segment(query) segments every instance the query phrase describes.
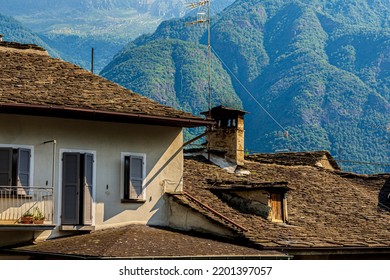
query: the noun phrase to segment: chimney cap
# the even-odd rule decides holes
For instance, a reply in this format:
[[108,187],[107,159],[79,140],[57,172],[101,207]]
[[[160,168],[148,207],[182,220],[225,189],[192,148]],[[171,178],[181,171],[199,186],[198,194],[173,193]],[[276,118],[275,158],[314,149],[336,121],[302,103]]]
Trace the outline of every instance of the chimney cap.
[[[211,109],[211,114],[213,115],[215,113],[224,111],[225,112],[234,113],[238,113],[240,115],[244,115],[248,113],[250,113],[249,112],[238,109],[227,107],[221,105],[216,107],[215,107]],[[208,111],[204,112],[202,112],[199,114],[205,115],[209,115],[210,112]]]

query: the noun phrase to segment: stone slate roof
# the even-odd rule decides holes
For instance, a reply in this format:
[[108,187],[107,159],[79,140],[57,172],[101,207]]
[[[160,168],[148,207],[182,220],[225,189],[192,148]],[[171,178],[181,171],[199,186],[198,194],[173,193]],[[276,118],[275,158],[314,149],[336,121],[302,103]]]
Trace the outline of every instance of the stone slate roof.
[[[208,218],[224,224],[240,236],[265,249],[281,250],[336,249],[359,249],[390,248],[390,208],[378,201],[382,195],[387,201],[390,190],[390,175],[359,175],[327,170],[309,165],[303,166],[290,166],[256,162],[247,160],[244,167],[251,171],[251,175],[244,177],[228,173],[203,158],[197,157],[185,159],[184,186],[186,192],[234,223],[230,224],[215,215],[208,214]],[[254,181],[273,182],[286,181],[291,189],[287,192],[289,224],[271,222],[258,216],[242,212],[238,209],[231,207],[218,198],[210,189],[210,180],[236,181],[238,186],[243,181]],[[197,206],[196,211],[206,213],[208,209]],[[233,224],[237,224],[246,229],[242,230]]]
[[82,118],[144,123],[155,123],[180,126],[201,126],[209,123],[203,119],[158,103],[124,88],[99,76],[93,74],[75,65],[51,57],[42,49],[33,45],[4,42],[0,42],[0,62],[1,66],[0,79],[0,112],[29,114],[34,115],[45,115]]
[[210,238],[182,233],[161,228],[154,228],[142,225],[131,225],[123,227],[101,230],[82,235],[49,240],[32,245],[24,246],[11,251],[16,252],[34,255],[41,254],[47,257],[52,254],[58,258],[68,257],[91,258],[130,258],[137,259],[148,258],[146,259],[155,258],[161,259],[168,258],[213,258],[217,257],[240,258],[286,258],[285,254],[272,251],[264,251],[220,241]]
[[319,162],[325,157],[327,158],[330,164],[334,169],[338,170],[340,169],[337,163],[328,151],[312,151],[308,152],[285,152],[279,153],[259,154],[255,154],[246,156],[248,160],[262,163],[266,163],[284,165],[292,166],[296,165],[311,166],[318,166],[318,162]]

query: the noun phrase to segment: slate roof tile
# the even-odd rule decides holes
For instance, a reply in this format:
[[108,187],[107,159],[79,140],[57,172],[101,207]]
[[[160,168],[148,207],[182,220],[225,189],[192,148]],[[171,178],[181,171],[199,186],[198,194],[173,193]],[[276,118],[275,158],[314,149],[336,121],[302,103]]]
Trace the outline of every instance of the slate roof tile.
[[234,258],[241,257],[270,258],[285,258],[285,254],[272,251],[265,251],[229,243],[206,236],[193,235],[186,233],[182,233],[162,228],[155,228],[143,225],[130,225],[122,227],[100,230],[87,234],[49,240],[32,245],[24,246],[14,249],[20,253],[27,253],[32,252],[46,255],[55,254],[61,254],[71,256],[98,258],[167,258],[197,257],[210,258],[217,256],[221,256]]
[[133,113],[150,116],[202,121],[203,119],[188,113],[171,108],[135,93],[101,77],[70,63],[48,56],[46,52],[35,49],[30,53],[31,48],[23,49],[26,45],[16,44],[11,45],[6,42],[0,42],[0,61],[1,65],[0,78],[0,111],[6,106],[16,105],[24,107],[33,106],[40,106],[44,108],[62,108],[83,109],[126,114]]
[[[346,246],[361,247],[390,246],[390,207],[383,211],[378,206],[378,197],[381,190],[390,184],[390,174],[366,176],[368,175],[345,174],[339,171],[333,171],[311,166],[294,166],[280,165],[273,163],[263,163],[247,160],[244,167],[252,172],[248,177],[240,177],[226,172],[203,158],[196,157],[185,159],[184,186],[186,191],[205,204],[211,207],[233,221],[248,228],[248,232],[242,232],[250,240],[263,246],[272,248],[298,246],[321,247],[333,247]],[[287,193],[289,221],[287,225],[278,223],[274,223],[255,215],[242,213],[226,204],[210,191],[210,179],[216,180],[236,181],[238,185],[241,181],[270,182],[288,181],[291,190]]]

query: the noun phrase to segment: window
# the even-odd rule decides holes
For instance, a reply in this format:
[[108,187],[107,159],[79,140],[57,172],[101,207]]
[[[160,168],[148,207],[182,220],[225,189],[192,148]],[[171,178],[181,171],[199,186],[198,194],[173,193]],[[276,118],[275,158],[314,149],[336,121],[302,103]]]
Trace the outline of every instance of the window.
[[227,128],[236,127],[237,125],[236,119],[234,118],[222,118],[217,120],[218,128]]
[[144,201],[145,197],[144,187],[145,169],[145,155],[135,154],[123,154],[122,156],[123,184],[123,202],[130,201],[128,202],[135,201]]
[[271,205],[272,217],[272,221],[278,221],[282,222],[284,221],[283,208],[283,195],[279,193],[272,193],[271,196]]
[[23,148],[5,148],[1,147],[0,150],[0,186],[23,186],[25,187],[30,186],[30,166],[31,150]]

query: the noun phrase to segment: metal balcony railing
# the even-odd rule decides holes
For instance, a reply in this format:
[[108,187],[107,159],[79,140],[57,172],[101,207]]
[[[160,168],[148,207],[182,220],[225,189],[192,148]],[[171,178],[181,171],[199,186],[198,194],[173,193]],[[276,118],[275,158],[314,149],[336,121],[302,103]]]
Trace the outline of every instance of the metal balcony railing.
[[32,187],[10,186],[0,186],[0,224],[22,224],[21,218],[29,213],[33,216],[34,223],[40,223],[39,220],[45,224],[51,224],[53,221],[53,188],[49,187]]

